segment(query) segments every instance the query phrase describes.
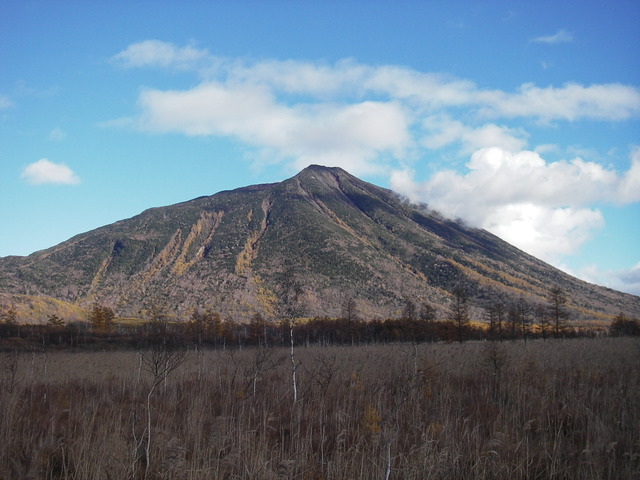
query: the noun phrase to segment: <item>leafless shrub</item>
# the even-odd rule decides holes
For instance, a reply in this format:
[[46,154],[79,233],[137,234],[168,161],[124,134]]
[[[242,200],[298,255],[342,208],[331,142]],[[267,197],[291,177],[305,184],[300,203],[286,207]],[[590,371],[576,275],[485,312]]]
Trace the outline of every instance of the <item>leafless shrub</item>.
[[[167,380],[170,374],[180,366],[185,361],[185,352],[172,350],[165,344],[161,344],[155,346],[148,351],[140,352],[141,362],[144,368],[151,376],[151,384],[147,393],[146,400],[146,427],[139,440],[135,430],[135,424],[133,430],[134,443],[133,454],[133,465],[132,469],[135,473],[137,464],[141,462],[144,464],[144,478],[148,478],[152,462],[151,449],[153,436],[152,433],[152,411],[151,400],[157,389],[163,382],[164,386],[163,390],[166,394],[167,384]],[[141,457],[143,444],[144,446],[144,456]]]

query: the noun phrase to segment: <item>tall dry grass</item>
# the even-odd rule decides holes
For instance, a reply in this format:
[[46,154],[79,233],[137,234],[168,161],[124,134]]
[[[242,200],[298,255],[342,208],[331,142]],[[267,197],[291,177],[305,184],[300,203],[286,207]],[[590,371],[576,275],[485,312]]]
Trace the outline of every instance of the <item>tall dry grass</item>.
[[[149,396],[154,380],[138,352],[4,354],[0,364],[0,479],[307,479],[640,479],[640,343],[628,338],[588,339],[495,343],[436,344],[296,349],[298,398],[293,403],[289,351],[282,349],[250,349],[188,352],[182,364],[159,382]],[[149,420],[152,434],[147,453],[143,447]]]

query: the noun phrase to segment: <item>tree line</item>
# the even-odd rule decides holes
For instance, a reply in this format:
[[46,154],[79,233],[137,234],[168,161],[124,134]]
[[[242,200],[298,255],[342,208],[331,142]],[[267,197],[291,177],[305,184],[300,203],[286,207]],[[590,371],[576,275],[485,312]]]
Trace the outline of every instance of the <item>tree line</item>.
[[[565,293],[558,287],[550,289],[545,303],[534,303],[522,297],[506,301],[494,299],[482,308],[482,322],[472,322],[468,295],[462,287],[455,288],[447,311],[438,315],[436,308],[428,303],[418,304],[407,298],[398,318],[378,319],[365,319],[358,313],[358,300],[350,296],[343,298],[340,318],[318,317],[304,318],[304,307],[301,303],[299,294],[287,296],[275,318],[268,318],[258,312],[245,324],[223,317],[212,308],[194,310],[188,318],[180,320],[171,317],[160,308],[152,309],[145,320],[132,325],[120,322],[112,308],[97,303],[91,308],[86,322],[68,322],[56,315],[50,315],[45,325],[18,324],[15,307],[4,307],[0,312],[0,338],[5,349],[38,346],[113,348],[143,348],[156,345],[171,347],[210,347],[287,346],[294,341],[298,345],[346,345],[401,342],[461,342],[469,340],[508,340],[591,335],[593,331],[568,327],[570,317]],[[611,323],[608,333],[612,335],[640,335],[640,322],[621,313]]]

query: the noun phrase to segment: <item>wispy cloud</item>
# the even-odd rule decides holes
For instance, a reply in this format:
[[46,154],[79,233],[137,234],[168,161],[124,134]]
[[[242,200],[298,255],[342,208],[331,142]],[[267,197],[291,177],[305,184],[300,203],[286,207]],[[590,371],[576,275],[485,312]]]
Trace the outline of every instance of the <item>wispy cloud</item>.
[[439,149],[452,144],[459,144],[461,154],[470,154],[481,148],[496,146],[503,148],[509,151],[518,151],[525,147],[527,134],[523,129],[504,126],[491,123],[475,127],[469,126],[445,116],[433,116],[425,119],[422,125],[427,133],[421,140],[421,144],[428,149]]
[[640,92],[634,87],[615,83],[609,84],[599,84],[587,86],[574,83],[569,83],[559,87],[539,87],[533,84],[528,83],[520,86],[515,94],[501,91],[480,92],[476,94],[481,113],[490,117],[517,118],[531,118],[543,122],[548,122],[557,120],[574,121],[585,119],[612,121],[618,121],[627,119],[640,113]]
[[56,164],[44,158],[26,166],[22,172],[21,177],[30,184],[35,185],[49,184],[72,185],[79,184],[81,179],[67,166],[63,164]]
[[[602,214],[594,205],[598,202],[627,203],[640,201],[640,149],[632,149],[630,170],[621,173],[580,157],[565,161],[551,162],[540,156],[551,147],[529,152],[527,125],[556,129],[562,122],[596,121],[621,122],[640,115],[640,91],[635,86],[611,84],[544,86],[526,83],[511,91],[481,88],[469,80],[392,65],[367,65],[348,59],[333,63],[267,59],[252,61],[216,57],[201,48],[176,46],[155,40],[131,45],[113,59],[127,66],[193,70],[200,82],[191,88],[177,90],[143,89],[139,95],[136,115],[110,123],[152,133],[179,133],[192,136],[223,136],[237,139],[254,151],[254,158],[286,163],[297,169],[312,163],[343,167],[357,174],[376,172],[391,175],[393,188],[415,200],[424,201],[448,215],[459,217],[496,233],[517,246],[550,261],[571,253],[604,223]],[[430,158],[441,148],[469,158],[465,172],[456,172],[443,166],[425,183],[414,182],[412,166],[416,158]],[[566,41],[568,33],[561,31],[540,42]]]
[[132,45],[112,58],[131,67],[191,68],[203,78],[202,84],[184,92],[206,92],[205,85],[213,85],[222,90],[235,91],[241,88],[259,88],[276,103],[329,102],[351,102],[355,100],[371,98],[401,102],[419,113],[441,109],[460,107],[485,118],[529,118],[542,121],[591,119],[602,120],[622,120],[640,114],[640,92],[635,87],[613,83],[589,85],[571,83],[558,87],[539,87],[530,83],[523,84],[513,92],[480,88],[470,81],[439,74],[419,72],[408,68],[390,65],[370,66],[347,59],[331,64],[296,61],[283,61],[270,59],[253,62],[211,56],[207,50],[199,50],[192,47],[177,47],[171,44],[154,40]]
[[535,43],[552,44],[564,43],[568,43],[573,41],[573,35],[569,32],[564,29],[561,29],[556,32],[557,33],[546,35],[541,36],[531,39],[531,42]]
[[[334,64],[266,59],[254,62],[214,57],[205,50],[174,45],[154,40],[131,45],[112,58],[131,67],[189,68],[202,78],[200,83],[192,88],[177,90],[143,89],[138,100],[139,115],[106,122],[102,125],[132,125],[143,131],[161,133],[176,132],[188,135],[225,136],[235,138],[256,149],[256,158],[271,157],[271,161],[288,161],[297,167],[309,163],[338,163],[358,174],[379,170],[377,163],[390,155],[400,159],[417,148],[432,149],[459,143],[464,154],[479,148],[497,146],[514,151],[525,147],[527,133],[521,129],[501,125],[495,120],[521,118],[537,122],[572,121],[583,119],[618,121],[640,114],[640,92],[634,87],[616,84],[586,85],[570,84],[560,87],[540,87],[525,83],[514,92],[480,89],[471,81],[391,65],[372,66],[345,59]],[[465,110],[466,124],[450,119],[450,112],[458,112]]]
[[2,110],[10,107],[13,106],[13,102],[10,99],[10,98],[4,95],[0,95],[0,110]]
[[52,130],[51,131],[48,136],[49,139],[55,141],[60,141],[66,139],[67,135],[61,128],[56,127]]
[[191,46],[181,47],[177,47],[173,44],[156,40],[149,40],[138,43],[132,44],[123,51],[111,58],[113,62],[129,68],[154,66],[186,69],[195,68],[201,61],[211,58],[206,50],[198,49]]
[[589,282],[605,286],[617,290],[640,296],[640,262],[629,268],[620,270],[604,270],[599,268],[594,265],[589,265],[580,269],[579,271],[574,271],[565,267],[564,270],[568,273]]
[[631,268],[618,272],[616,276],[622,284],[622,288],[626,291],[640,296],[640,262]]

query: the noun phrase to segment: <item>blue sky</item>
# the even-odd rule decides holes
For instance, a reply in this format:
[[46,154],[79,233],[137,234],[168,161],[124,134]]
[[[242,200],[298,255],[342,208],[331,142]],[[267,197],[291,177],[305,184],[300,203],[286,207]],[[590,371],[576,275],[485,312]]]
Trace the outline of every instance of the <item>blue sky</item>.
[[30,254],[86,231],[136,214],[144,210],[251,184],[282,181],[311,163],[339,166],[368,181],[389,188],[475,226],[486,228],[513,244],[581,278],[640,295],[640,61],[640,2],[634,1],[422,1],[317,2],[37,1],[0,1],[0,256]]

